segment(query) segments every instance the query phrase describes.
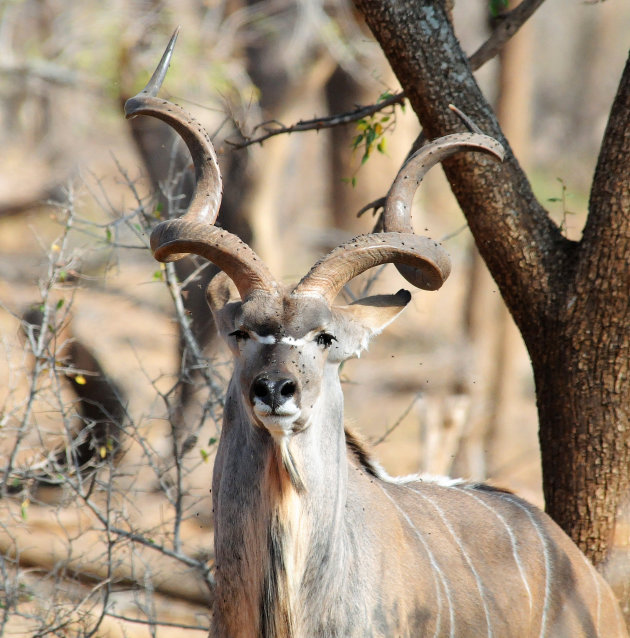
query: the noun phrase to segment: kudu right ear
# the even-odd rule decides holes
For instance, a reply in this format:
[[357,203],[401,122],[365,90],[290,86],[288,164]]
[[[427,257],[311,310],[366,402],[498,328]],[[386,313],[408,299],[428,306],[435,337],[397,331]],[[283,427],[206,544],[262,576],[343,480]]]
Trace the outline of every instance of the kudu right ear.
[[397,318],[407,305],[411,298],[411,293],[403,288],[393,295],[377,295],[363,298],[358,300],[347,306],[337,307],[336,309],[351,315],[354,320],[359,322],[369,331],[370,335],[378,334]]
[[362,298],[347,306],[337,306],[333,309],[338,321],[338,330],[346,333],[338,335],[338,340],[331,352],[330,357],[339,361],[354,357],[359,357],[362,351],[366,349],[371,338],[381,332],[398,317],[408,304],[411,298],[409,291],[402,289],[393,295],[378,295]]

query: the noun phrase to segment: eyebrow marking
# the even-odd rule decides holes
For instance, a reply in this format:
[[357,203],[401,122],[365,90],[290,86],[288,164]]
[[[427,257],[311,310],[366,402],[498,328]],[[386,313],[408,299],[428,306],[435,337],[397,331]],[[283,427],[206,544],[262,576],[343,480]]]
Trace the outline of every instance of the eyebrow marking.
[[261,335],[250,329],[248,332],[252,339],[259,343],[266,344],[275,344],[278,340],[272,335]]
[[301,346],[305,345],[307,341],[306,338],[301,338],[297,339],[290,336],[286,336],[281,338],[280,342],[288,345],[297,346]]
[[305,346],[314,336],[322,331],[321,329],[311,330],[311,331],[301,338],[297,338],[290,336],[284,336],[280,338],[273,335],[261,335],[250,329],[248,333],[254,341],[262,344],[269,345],[280,343],[292,346]]

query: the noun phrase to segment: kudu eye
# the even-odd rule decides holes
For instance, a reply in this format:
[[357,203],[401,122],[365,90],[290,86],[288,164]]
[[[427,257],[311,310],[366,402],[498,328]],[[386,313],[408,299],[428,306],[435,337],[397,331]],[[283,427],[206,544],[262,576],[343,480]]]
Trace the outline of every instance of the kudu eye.
[[238,341],[242,341],[246,340],[250,338],[249,334],[246,331],[238,329],[228,334],[230,335],[227,336],[233,337]]
[[323,332],[316,336],[316,343],[325,349],[329,348],[333,342],[337,340],[335,336],[325,332]]

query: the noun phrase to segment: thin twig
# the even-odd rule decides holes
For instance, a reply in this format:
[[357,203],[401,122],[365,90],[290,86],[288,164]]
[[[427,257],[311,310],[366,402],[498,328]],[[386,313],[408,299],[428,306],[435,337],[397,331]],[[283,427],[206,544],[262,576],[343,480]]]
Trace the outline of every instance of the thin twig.
[[65,208],[66,216],[63,232],[60,240],[55,243],[56,250],[50,251],[47,280],[42,287],[42,299],[43,311],[42,324],[36,340],[32,330],[27,335],[35,361],[29,389],[26,407],[10,454],[4,469],[4,474],[0,488],[1,497],[6,497],[8,481],[11,475],[20,446],[31,425],[31,418],[35,399],[38,394],[38,385],[41,374],[50,366],[49,358],[45,356],[50,337],[49,327],[51,308],[48,300],[51,292],[59,277],[61,256],[65,255],[74,218],[74,202],[72,188],[68,189],[68,203]]
[[377,440],[373,442],[373,446],[376,446],[382,443],[393,431],[399,427],[402,422],[410,412],[413,407],[420,397],[422,393],[418,391],[414,396],[411,402],[399,417]]
[[132,623],[147,625],[153,625],[191,630],[204,631],[209,631],[210,625],[206,626],[202,625],[188,625],[188,624],[163,621],[156,619],[145,619],[133,618],[121,615],[111,612],[106,612],[106,615],[111,617],[117,619]]
[[186,311],[184,307],[182,297],[180,293],[181,287],[177,280],[177,276],[174,268],[174,264],[171,262],[165,264],[165,278],[176,312],[183,334],[184,339],[186,346],[193,355],[196,364],[206,383],[212,392],[214,402],[224,408],[223,389],[215,380],[210,373],[208,365],[190,327]]

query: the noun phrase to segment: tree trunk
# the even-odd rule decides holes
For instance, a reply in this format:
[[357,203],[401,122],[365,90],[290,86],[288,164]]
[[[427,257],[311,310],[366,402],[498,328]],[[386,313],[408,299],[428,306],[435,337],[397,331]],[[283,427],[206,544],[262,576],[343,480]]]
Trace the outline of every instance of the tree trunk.
[[444,163],[446,175],[467,219],[476,242],[525,340],[534,367],[540,423],[544,486],[547,510],[596,564],[603,562],[610,547],[617,507],[629,487],[630,439],[630,334],[630,188],[630,63],[626,68],[604,140],[593,185],[589,214],[582,241],[569,241],[536,200],[526,178],[502,134],[492,110],[478,88],[443,5],[435,0],[354,0],[389,60],[429,139],[462,129],[447,107],[455,103],[487,133],[502,141],[508,152],[503,165],[476,153],[461,154]]

